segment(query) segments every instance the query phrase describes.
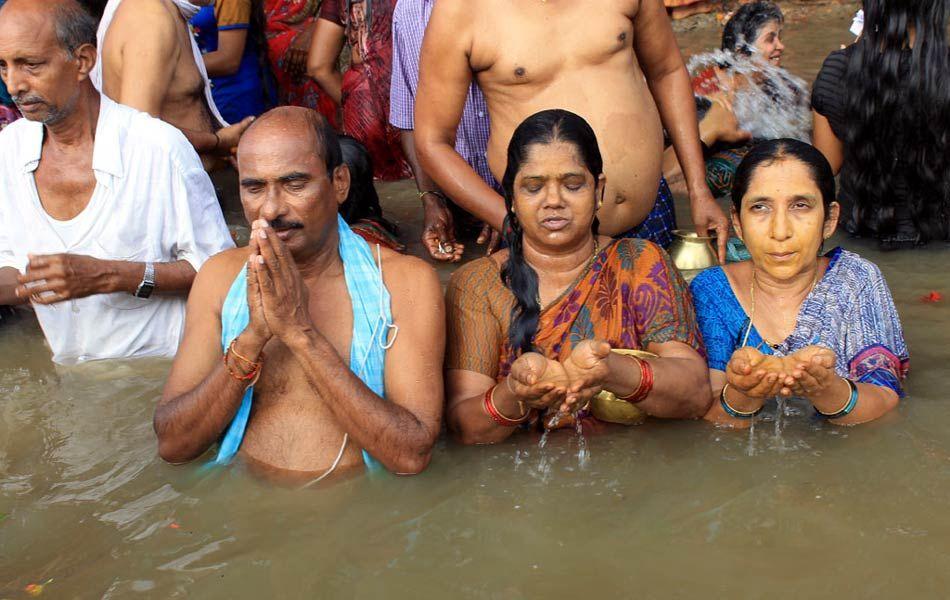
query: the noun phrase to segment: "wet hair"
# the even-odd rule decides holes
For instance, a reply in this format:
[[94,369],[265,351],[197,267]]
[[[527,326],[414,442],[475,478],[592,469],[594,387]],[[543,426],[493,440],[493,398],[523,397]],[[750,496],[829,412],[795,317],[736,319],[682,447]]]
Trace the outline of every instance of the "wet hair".
[[76,50],[82,46],[88,44],[97,47],[97,21],[80,3],[73,0],[66,0],[57,3],[53,8],[53,17],[55,21],[55,30],[59,45],[72,57]]
[[368,150],[361,142],[349,136],[343,135],[338,138],[342,153],[342,163],[348,167],[350,174],[350,186],[346,200],[339,206],[339,213],[348,224],[352,224],[362,219],[371,219],[378,223],[395,236],[399,229],[384,218],[378,195],[373,182],[374,172],[372,160]]
[[[861,39],[850,48],[844,87],[846,123],[843,137],[844,157],[841,176],[842,190],[854,203],[850,216],[860,232],[886,235],[896,231],[896,204],[904,202],[922,240],[947,237],[950,217],[950,163],[950,50],[947,38],[950,4],[947,0],[864,0],[865,23]],[[906,198],[896,198],[894,191],[900,173],[908,186]],[[912,50],[910,43],[912,32],[915,38]]]
[[758,39],[761,29],[771,22],[784,23],[784,16],[780,8],[772,2],[763,0],[758,0],[741,6],[726,24],[722,34],[721,49],[725,51],[730,51],[740,54],[751,55],[755,52],[754,43]]
[[759,168],[772,165],[777,162],[788,160],[796,160],[805,165],[820,191],[826,219],[830,216],[830,206],[836,199],[836,186],[833,170],[824,155],[810,144],[791,138],[784,138],[759,142],[748,152],[737,168],[733,182],[731,197],[736,213],[740,212],[742,200],[747,192],[752,180]]
[[[594,131],[582,117],[564,110],[553,109],[539,112],[528,117],[516,128],[508,145],[507,164],[502,183],[507,214],[503,227],[504,238],[509,250],[509,255],[501,270],[502,281],[512,291],[516,302],[511,312],[509,332],[509,345],[514,351],[529,352],[534,348],[533,340],[539,323],[540,307],[538,299],[538,279],[536,271],[523,259],[523,230],[513,209],[515,179],[528,155],[531,146],[559,141],[568,143],[574,146],[581,160],[596,182],[603,171],[603,161]],[[598,223],[595,217],[591,226],[596,236]]]

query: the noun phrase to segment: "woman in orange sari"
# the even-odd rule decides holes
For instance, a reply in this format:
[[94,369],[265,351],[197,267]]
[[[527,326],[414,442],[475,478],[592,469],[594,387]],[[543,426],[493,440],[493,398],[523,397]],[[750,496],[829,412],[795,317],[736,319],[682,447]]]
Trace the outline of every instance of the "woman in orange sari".
[[[508,163],[502,184],[508,212],[505,229],[508,249],[466,265],[454,273],[447,290],[448,338],[446,369],[448,425],[463,443],[495,443],[506,439],[519,426],[537,423],[541,413],[576,414],[582,419],[592,418],[583,410],[595,395],[606,390],[653,416],[671,418],[700,418],[710,403],[704,351],[688,289],[666,253],[651,242],[638,239],[614,239],[597,235],[596,211],[602,201],[605,182],[601,157],[593,130],[581,117],[563,110],[547,110],[529,117],[515,131],[508,148]],[[640,358],[612,351],[621,349],[648,351],[656,358]]]

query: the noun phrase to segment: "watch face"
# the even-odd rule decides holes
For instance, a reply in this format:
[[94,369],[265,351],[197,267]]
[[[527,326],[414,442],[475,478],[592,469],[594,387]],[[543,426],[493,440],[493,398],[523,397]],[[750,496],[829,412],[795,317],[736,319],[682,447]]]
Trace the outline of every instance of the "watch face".
[[153,284],[143,283],[136,289],[135,296],[141,298],[149,298],[154,288]]

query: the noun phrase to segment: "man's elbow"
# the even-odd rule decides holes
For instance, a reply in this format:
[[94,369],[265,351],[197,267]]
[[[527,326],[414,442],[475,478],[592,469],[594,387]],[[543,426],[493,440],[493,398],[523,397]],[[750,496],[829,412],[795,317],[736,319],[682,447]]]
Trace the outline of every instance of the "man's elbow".
[[188,441],[169,433],[167,420],[162,416],[160,408],[156,413],[153,419],[153,428],[156,434],[158,441],[158,453],[160,458],[164,461],[170,464],[181,464],[189,462],[193,460],[202,453],[194,451],[193,445],[186,443]]
[[401,458],[395,468],[396,475],[418,475],[427,468],[431,461],[431,450],[420,454],[411,454]]

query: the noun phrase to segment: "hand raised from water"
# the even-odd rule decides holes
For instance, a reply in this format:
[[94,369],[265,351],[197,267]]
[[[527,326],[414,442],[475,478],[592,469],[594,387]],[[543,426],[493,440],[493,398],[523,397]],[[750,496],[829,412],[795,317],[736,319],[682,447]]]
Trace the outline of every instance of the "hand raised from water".
[[545,410],[551,407],[558,408],[562,406],[565,401],[569,380],[564,368],[559,362],[551,360],[538,353],[528,352],[518,357],[512,365],[507,381],[510,391],[529,407],[541,410]]
[[573,412],[583,407],[597,394],[603,390],[606,380],[610,373],[607,361],[611,349],[610,344],[602,340],[585,340],[576,345],[572,352],[563,363],[564,369],[570,381],[565,402],[569,411]]
[[262,313],[268,328],[272,334],[286,343],[291,336],[314,329],[309,312],[308,292],[300,273],[289,251],[266,221],[258,220],[252,224],[251,238],[256,238],[259,253],[251,255],[249,261],[252,272],[257,278]]
[[729,385],[751,398],[767,399],[788,391],[788,386],[792,381],[784,369],[781,359],[763,354],[754,348],[742,347],[735,351],[726,367],[726,377]]

